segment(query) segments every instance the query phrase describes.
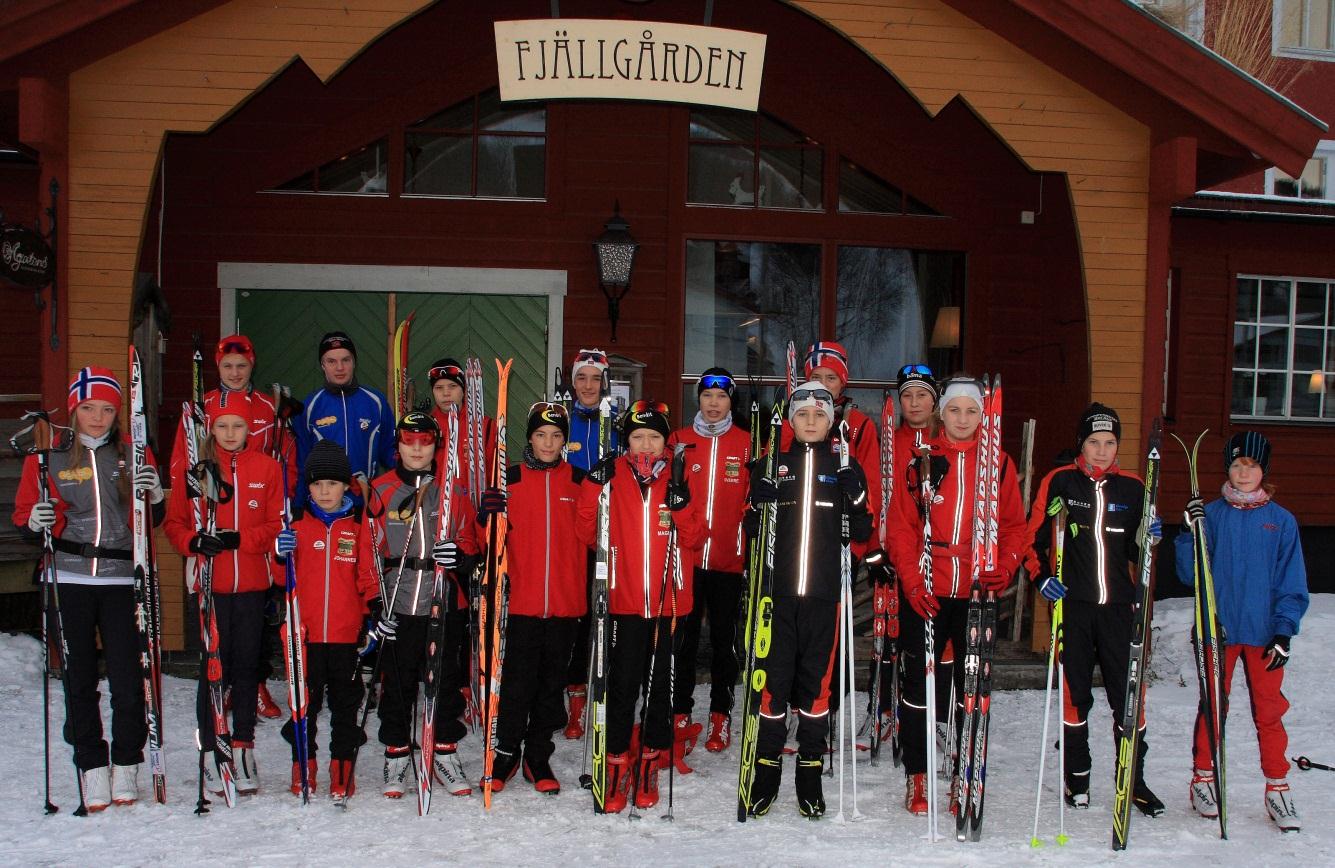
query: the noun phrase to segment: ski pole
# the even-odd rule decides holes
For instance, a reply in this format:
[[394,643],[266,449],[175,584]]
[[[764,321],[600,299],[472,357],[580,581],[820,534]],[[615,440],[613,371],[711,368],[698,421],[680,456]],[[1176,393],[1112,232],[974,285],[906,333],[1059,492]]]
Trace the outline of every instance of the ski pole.
[[1335,772],[1335,767],[1310,760],[1307,756],[1300,756],[1295,758],[1291,758],[1300,770],[1306,771],[1315,769]]

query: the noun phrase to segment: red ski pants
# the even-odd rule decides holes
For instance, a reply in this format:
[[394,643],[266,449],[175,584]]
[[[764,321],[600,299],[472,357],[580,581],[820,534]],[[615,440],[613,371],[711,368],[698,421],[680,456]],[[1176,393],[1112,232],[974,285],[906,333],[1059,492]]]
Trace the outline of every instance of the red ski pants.
[[[1236,663],[1242,659],[1250,700],[1252,716],[1257,732],[1262,772],[1268,778],[1281,779],[1286,778],[1290,765],[1285,755],[1288,741],[1282,718],[1290,704],[1281,691],[1284,668],[1267,671],[1263,648],[1249,645],[1227,645],[1225,649],[1223,676],[1225,719],[1227,719],[1228,696]],[[1204,715],[1198,713],[1195,726],[1194,747],[1194,762],[1197,769],[1211,769],[1211,762]]]

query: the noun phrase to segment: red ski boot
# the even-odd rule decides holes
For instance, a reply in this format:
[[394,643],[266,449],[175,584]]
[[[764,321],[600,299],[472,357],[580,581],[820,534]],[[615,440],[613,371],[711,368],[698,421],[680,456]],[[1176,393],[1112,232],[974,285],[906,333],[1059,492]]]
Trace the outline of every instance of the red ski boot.
[[[317,760],[310,758],[307,762],[307,780],[310,794],[315,795],[317,791]],[[290,792],[298,797],[301,793],[301,772],[300,763],[294,761],[292,764]]]
[[713,711],[710,715],[710,723],[709,734],[705,743],[705,747],[708,752],[715,753],[721,752],[731,745],[731,726],[730,715]]
[[650,808],[657,804],[659,799],[658,782],[662,751],[655,749],[644,750],[638,765],[638,771],[636,776],[634,801],[637,808],[644,809]]
[[928,805],[926,793],[926,783],[925,774],[919,773],[907,776],[906,783],[906,789],[905,806],[908,812],[916,816],[926,816],[928,812]]
[[258,688],[257,695],[257,711],[260,716],[267,719],[275,719],[282,716],[283,712],[272,697],[265,683],[261,683]]
[[567,687],[568,705],[568,718],[564,731],[565,739],[576,740],[584,736],[584,712],[587,698],[585,685],[571,685]]

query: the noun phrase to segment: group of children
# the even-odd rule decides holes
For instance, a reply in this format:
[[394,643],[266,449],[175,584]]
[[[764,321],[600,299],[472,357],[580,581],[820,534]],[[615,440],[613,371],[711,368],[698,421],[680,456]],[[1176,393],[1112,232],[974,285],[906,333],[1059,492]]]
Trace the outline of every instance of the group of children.
[[[809,347],[802,382],[787,396],[772,476],[737,420],[737,382],[727,370],[711,367],[697,381],[698,413],[674,431],[665,405],[639,400],[619,413],[612,451],[600,454],[599,413],[609,361],[600,350],[581,350],[570,369],[573,402],[540,401],[526,413],[523,457],[478,492],[471,462],[495,463],[496,424],[485,418],[481,444],[469,443],[464,367],[447,357],[428,371],[433,406],[395,420],[384,395],[355,381],[356,348],[345,333],[330,333],[319,346],[326,381],[288,428],[278,406],[251,386],[255,351],[242,335],[221,340],[215,358],[223,383],[201,401],[205,436],[198,451],[231,495],[214,508],[215,523],[200,525],[181,433],[173,450],[168,504],[153,460],[128,480],[120,385],[110,370],[86,367],[69,387],[73,447],[49,454],[53,491],[39,498],[34,457],[25,466],[13,521],[33,538],[53,535],[69,676],[66,728],[89,811],[136,802],[146,731],[128,548],[131,491],[143,492],[187,566],[191,594],[209,566],[223,681],[230,693],[232,759],[210,750],[200,761],[207,786],[220,792],[225,771],[244,795],[260,788],[253,738],[266,663],[266,603],[292,560],[307,652],[307,768],[301,768],[291,720],[282,733],[293,746],[292,791],[319,787],[315,720],[327,699],[330,715],[328,793],[341,799],[353,794],[369,667],[383,750],[382,793],[399,799],[413,787],[414,710],[425,663],[433,579],[438,568],[448,576],[432,774],[452,795],[468,795],[473,785],[456,752],[473,709],[468,582],[486,544],[482,529],[497,512],[508,515],[508,616],[491,789],[500,792],[518,772],[542,794],[561,790],[550,763],[557,731],[574,740],[584,735],[591,579],[602,489],[609,486],[611,552],[606,811],[656,804],[660,768],[680,767],[703,732],[706,751],[725,752],[731,743],[746,556],[769,504],[775,520],[770,649],[761,697],[750,812],[763,816],[777,799],[794,718],[797,805],[805,816],[820,816],[841,611],[841,550],[847,544],[868,581],[898,593],[900,703],[874,710],[902,740],[908,812],[927,813],[925,634],[931,624],[937,661],[965,645],[977,477],[987,460],[978,443],[985,388],[967,375],[939,381],[925,365],[904,365],[895,384],[900,414],[882,529],[881,441],[874,423],[848,400],[848,353],[836,342]],[[1088,717],[1096,662],[1118,731],[1126,674],[1143,484],[1117,465],[1121,421],[1113,409],[1094,403],[1078,423],[1075,460],[1045,475],[1026,526],[1016,467],[1000,455],[996,558],[977,578],[988,592],[1007,589],[1022,563],[1044,599],[1065,600],[1066,800],[1075,808],[1089,807]],[[1298,827],[1285,776],[1282,677],[1308,596],[1294,517],[1271,499],[1269,443],[1251,431],[1229,439],[1222,499],[1190,502],[1177,543],[1180,576],[1191,572],[1191,533],[1206,526],[1227,647],[1226,674],[1242,659],[1260,735],[1267,807],[1283,828]],[[1203,817],[1217,809],[1203,724],[1199,722],[1190,797]],[[697,648],[706,619],[712,653],[708,720],[693,720]],[[95,636],[100,636],[112,698],[112,742],[104,739],[98,704]],[[1052,499],[1066,507],[1065,564],[1059,576],[1053,569]],[[202,681],[197,706],[200,745],[214,744],[211,694]],[[1164,811],[1137,764],[1135,803],[1148,815]],[[301,505],[284,530],[286,499]],[[843,437],[850,457],[842,466],[835,443]],[[950,676],[962,696],[963,666]]]

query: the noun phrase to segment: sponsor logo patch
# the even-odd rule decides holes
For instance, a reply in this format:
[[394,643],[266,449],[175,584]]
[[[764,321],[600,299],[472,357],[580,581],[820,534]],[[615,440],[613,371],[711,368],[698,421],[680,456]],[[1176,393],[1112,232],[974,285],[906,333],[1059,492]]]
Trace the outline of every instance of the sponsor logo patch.
[[671,512],[665,508],[660,507],[658,515],[658,527],[665,529],[670,528],[671,524]]
[[338,540],[337,554],[343,556],[349,556],[353,554],[355,550],[355,539],[344,537]]
[[362,431],[367,431],[371,426],[371,420],[366,418],[359,419],[359,426]]
[[253,510],[258,509],[260,505],[258,500],[252,499],[247,502],[248,508]]
[[321,540],[315,540],[312,546],[314,550],[321,551],[325,549],[326,547],[325,541]]
[[725,477],[730,478],[737,478],[740,476],[741,468],[741,463],[738,461],[729,461],[725,463]]
[[63,481],[69,481],[81,483],[88,481],[92,479],[93,472],[91,467],[78,467],[80,468],[67,469],[63,470],[58,473],[58,478]]
[[336,415],[330,415],[317,419],[314,425],[318,428],[327,427],[336,423],[338,419]]
[[567,451],[571,453],[580,451],[583,449],[583,445],[578,442],[570,442],[567,447]]

